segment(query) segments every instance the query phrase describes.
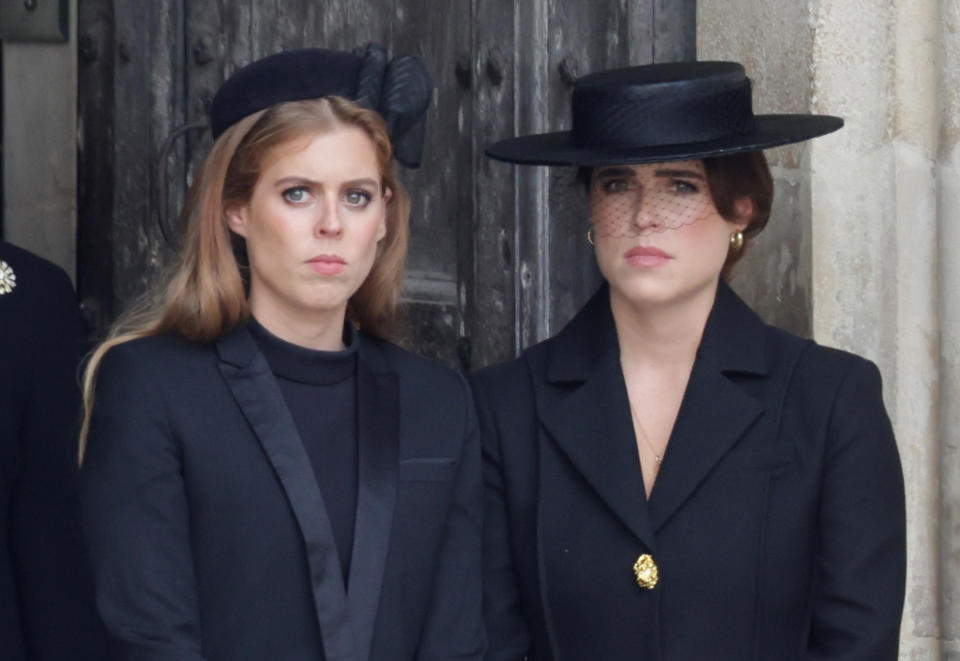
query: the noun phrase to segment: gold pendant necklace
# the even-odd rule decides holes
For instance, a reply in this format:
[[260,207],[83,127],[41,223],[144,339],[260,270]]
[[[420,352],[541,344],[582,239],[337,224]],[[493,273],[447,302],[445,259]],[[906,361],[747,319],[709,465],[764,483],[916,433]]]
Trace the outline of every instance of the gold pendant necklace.
[[633,419],[636,426],[639,431],[641,436],[653,455],[656,463],[655,474],[659,472],[663,457],[663,453],[658,453],[646,433],[640,421],[634,408],[631,403],[630,408]]

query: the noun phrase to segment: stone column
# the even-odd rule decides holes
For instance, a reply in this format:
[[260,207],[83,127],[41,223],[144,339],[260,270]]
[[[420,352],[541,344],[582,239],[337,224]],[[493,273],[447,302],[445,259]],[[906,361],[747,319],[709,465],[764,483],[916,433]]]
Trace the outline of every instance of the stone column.
[[[754,104],[756,113],[796,113],[809,111],[812,93],[807,69],[795,63],[808,58],[812,49],[812,32],[806,29],[788,29],[788,26],[805,26],[807,13],[806,3],[793,0],[738,1],[702,0],[697,3],[698,59],[732,60],[743,64],[754,84]],[[770,323],[800,335],[809,336],[812,331],[809,152],[805,143],[767,151],[767,155],[775,185],[775,194],[770,223],[752,243],[747,253],[734,271],[731,283],[735,290]]]
[[2,43],[3,75],[3,143],[4,238],[61,266],[73,279],[76,268],[77,128],[77,55],[76,36],[77,0],[69,0],[70,39],[65,43],[29,43],[7,42]]
[[[845,117],[845,129],[798,148],[770,152],[779,196],[789,198],[775,209],[771,224],[800,223],[780,238],[789,245],[757,247],[796,258],[798,279],[809,273],[812,334],[819,342],[853,351],[877,362],[884,376],[885,400],[896,430],[907,486],[909,565],[901,647],[901,659],[960,659],[960,316],[960,148],[960,11],[957,0],[767,0],[702,0],[698,4],[698,58],[741,60],[757,85],[757,111],[829,113]],[[749,263],[746,275],[767,280],[787,273]],[[753,303],[776,324],[762,298]]]
[[939,446],[941,453],[939,471],[940,481],[940,528],[939,533],[941,588],[939,596],[945,657],[949,661],[960,660],[960,3],[956,0],[941,0],[939,10],[939,35],[935,61],[938,73],[938,143],[935,163],[938,264],[939,283],[936,292],[940,324],[939,369]]

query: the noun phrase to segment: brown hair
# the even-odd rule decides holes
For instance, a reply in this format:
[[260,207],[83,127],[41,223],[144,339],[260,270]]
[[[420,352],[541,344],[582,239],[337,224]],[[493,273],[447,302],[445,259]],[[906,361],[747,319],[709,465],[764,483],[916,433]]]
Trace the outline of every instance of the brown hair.
[[[747,226],[743,231],[744,243],[740,250],[730,249],[721,273],[726,278],[732,266],[744,255],[750,239],[763,230],[769,220],[774,192],[772,178],[766,158],[762,151],[750,151],[736,154],[703,158],[702,162],[713,202],[720,216],[731,223],[738,220],[735,208],[736,201],[745,197],[751,199],[753,204],[753,214]],[[577,169],[575,180],[589,192],[594,168],[582,166]]]
[[765,155],[762,151],[752,151],[729,155],[704,158],[702,161],[714,204],[721,217],[730,222],[738,220],[735,208],[736,201],[743,198],[749,198],[753,205],[753,214],[743,232],[744,240],[742,248],[738,250],[730,249],[722,271],[724,278],[728,275],[733,265],[743,256],[752,238],[761,232],[769,220],[773,198],[773,181]]
[[211,342],[248,317],[245,249],[241,240],[230,232],[225,221],[225,209],[248,202],[266,160],[275,149],[310,133],[326,133],[341,127],[354,126],[363,129],[374,144],[384,189],[393,191],[387,206],[386,235],[378,244],[376,260],[368,276],[348,304],[348,316],[367,334],[386,339],[393,334],[407,251],[410,204],[408,194],[395,175],[390,141],[385,123],[379,114],[344,98],[332,97],[283,103],[247,116],[223,132],[211,148],[190,188],[181,217],[186,227],[185,240],[169,275],[131,307],[112,327],[107,339],[94,350],[84,373],[84,417],[80,440],[80,456],[82,460],[92,410],[97,369],[105,353],[113,346],[141,337],[171,333],[195,342]]

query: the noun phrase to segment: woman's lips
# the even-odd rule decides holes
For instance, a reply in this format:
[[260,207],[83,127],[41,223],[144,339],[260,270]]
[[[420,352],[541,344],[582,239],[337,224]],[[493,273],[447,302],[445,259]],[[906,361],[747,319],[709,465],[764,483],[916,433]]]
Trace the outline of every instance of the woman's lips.
[[655,267],[663,265],[673,259],[672,255],[652,246],[637,246],[627,251],[624,256],[627,262],[633,266],[646,267]]
[[345,269],[346,263],[343,259],[335,255],[319,255],[307,260],[308,266],[317,273],[325,275],[335,275],[340,273]]

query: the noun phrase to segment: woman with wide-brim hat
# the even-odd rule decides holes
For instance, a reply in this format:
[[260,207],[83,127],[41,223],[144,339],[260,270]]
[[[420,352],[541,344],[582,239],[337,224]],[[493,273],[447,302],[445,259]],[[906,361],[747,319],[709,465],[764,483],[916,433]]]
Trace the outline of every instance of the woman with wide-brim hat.
[[642,66],[587,75],[574,86],[572,131],[507,139],[487,150],[494,159],[524,164],[578,165],[590,201],[590,225],[584,229],[606,283],[558,335],[525,351],[518,359],[472,375],[484,440],[485,518],[484,605],[491,659],[719,661],[827,659],[878,661],[896,658],[905,579],[904,490],[896,443],[882,402],[880,376],[874,364],[851,354],[823,347],[765,324],[727,285],[722,277],[768,220],[773,186],[762,149],[805,140],[841,128],[842,120],[824,115],[753,115],[750,81],[736,63],[698,62]]
[[113,659],[162,661],[401,661],[482,658],[484,639],[480,605],[481,487],[479,434],[469,387],[462,375],[406,352],[389,341],[402,282],[409,225],[409,199],[396,174],[393,157],[408,167],[419,166],[433,85],[421,57],[387,58],[384,48],[372,45],[359,53],[310,49],[273,54],[239,69],[219,88],[210,110],[214,144],[194,179],[185,209],[186,234],[172,273],[135,313],[122,319],[87,367],[85,452],[82,469],[83,524],[93,564],[99,612],[114,641]]

